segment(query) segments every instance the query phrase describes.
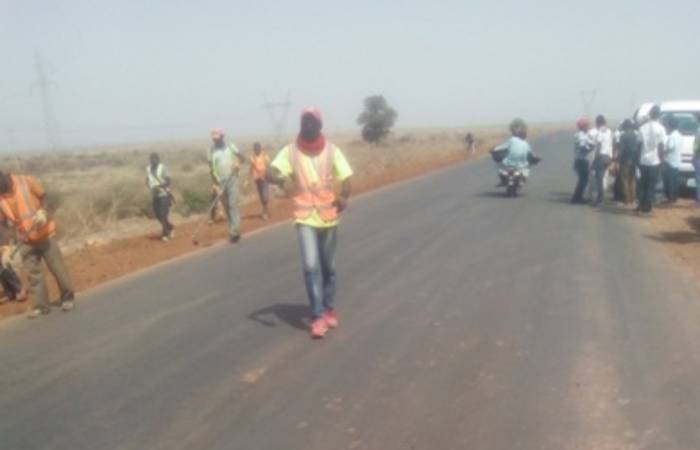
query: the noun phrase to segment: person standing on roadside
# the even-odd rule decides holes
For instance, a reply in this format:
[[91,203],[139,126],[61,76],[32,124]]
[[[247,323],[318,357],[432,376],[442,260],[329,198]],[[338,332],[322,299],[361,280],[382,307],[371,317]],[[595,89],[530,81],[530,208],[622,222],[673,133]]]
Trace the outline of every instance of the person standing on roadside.
[[660,124],[659,120],[661,113],[659,106],[655,104],[650,111],[648,121],[639,127],[639,134],[641,138],[640,170],[641,174],[639,185],[639,204],[636,211],[643,213],[651,213],[655,199],[656,186],[658,179],[660,160],[660,156],[664,151],[665,143],[667,139],[667,134],[665,128]]
[[260,203],[261,203],[263,212],[261,216],[263,220],[267,221],[269,217],[268,211],[269,193],[268,183],[266,177],[270,161],[269,157],[263,152],[261,144],[256,141],[253,146],[253,155],[251,158],[250,175],[256,186]]
[[44,268],[44,262],[55,278],[60,290],[60,303],[62,311],[71,311],[74,307],[74,291],[71,279],[66,269],[62,253],[55,239],[56,223],[48,217],[45,206],[46,194],[42,186],[33,177],[0,172],[0,211],[2,220],[15,229],[20,245],[19,252],[22,257],[24,267],[27,272],[30,290],[34,305],[28,316],[32,319],[51,312]]
[[[329,329],[339,325],[335,302],[336,286],[335,254],[338,236],[339,214],[346,208],[351,191],[350,179],[353,173],[342,151],[326,139],[322,132],[322,114],[317,108],[307,108],[302,111],[300,132],[296,140],[283,148],[273,160],[267,179],[282,186],[286,185],[290,177],[295,180],[294,211],[296,230],[300,248],[305,284],[313,316],[309,332],[312,338],[323,338]],[[336,183],[341,183],[340,195],[336,194]]]
[[173,202],[173,196],[170,190],[171,181],[166,167],[160,160],[158,153],[151,153],[149,160],[149,164],[146,168],[146,183],[152,194],[152,203],[155,216],[162,226],[161,240],[166,242],[174,237],[174,226],[170,223],[169,218],[170,209]]
[[618,163],[622,188],[623,198],[623,203],[626,205],[634,204],[636,200],[636,175],[637,165],[639,158],[640,143],[633,123],[631,119],[625,119],[622,125],[622,134],[620,135],[618,152],[616,158]]
[[[695,200],[697,206],[700,206],[700,126],[696,133],[694,144],[694,149],[693,158],[692,162],[694,167],[695,186],[696,192]],[[696,116],[697,123],[700,123],[700,112]]]
[[588,118],[579,118],[576,123],[578,130],[574,137],[574,169],[577,175],[577,183],[571,201],[572,204],[585,204],[583,196],[588,184],[590,171],[589,154],[594,149],[594,144],[588,132],[590,124]]
[[668,136],[666,142],[662,167],[662,172],[664,192],[667,202],[670,204],[676,203],[679,195],[679,171],[681,163],[681,153],[683,137],[678,129],[678,120],[674,115],[669,115],[666,121]]
[[593,164],[593,169],[595,174],[596,188],[597,194],[595,200],[592,200],[592,205],[596,206],[600,205],[604,198],[605,188],[604,180],[612,159],[613,153],[613,133],[607,126],[607,121],[603,115],[596,116],[596,124],[597,132],[595,135],[595,154]]
[[[229,223],[229,239],[232,244],[240,241],[241,233],[240,214],[238,205],[239,193],[239,180],[240,166],[248,160],[233,143],[225,143],[225,136],[222,129],[218,128],[211,131],[212,146],[209,151],[208,158],[210,172],[214,186],[214,192],[213,199],[219,197],[223,204]],[[216,208],[212,208],[213,214]]]

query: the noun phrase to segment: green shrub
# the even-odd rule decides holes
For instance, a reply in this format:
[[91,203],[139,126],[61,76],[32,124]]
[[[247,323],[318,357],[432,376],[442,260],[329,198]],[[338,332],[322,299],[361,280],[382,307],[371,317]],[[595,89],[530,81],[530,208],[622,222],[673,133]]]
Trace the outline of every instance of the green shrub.
[[205,187],[206,188],[199,188],[190,187],[182,189],[182,201],[176,207],[177,211],[184,216],[188,216],[192,214],[205,212],[209,207],[211,200],[211,191]]

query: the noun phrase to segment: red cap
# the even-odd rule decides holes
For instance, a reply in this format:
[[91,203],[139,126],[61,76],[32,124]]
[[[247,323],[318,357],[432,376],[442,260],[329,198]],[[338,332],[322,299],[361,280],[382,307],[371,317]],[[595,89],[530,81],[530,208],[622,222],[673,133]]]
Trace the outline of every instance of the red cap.
[[580,117],[576,122],[576,126],[577,126],[579,130],[584,130],[589,128],[590,124],[590,123],[589,119],[585,117]]

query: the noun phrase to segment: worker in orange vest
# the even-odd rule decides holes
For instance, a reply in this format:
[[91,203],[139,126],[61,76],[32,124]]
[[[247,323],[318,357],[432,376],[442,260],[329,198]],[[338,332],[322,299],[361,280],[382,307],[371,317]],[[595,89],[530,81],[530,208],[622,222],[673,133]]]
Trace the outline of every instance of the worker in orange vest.
[[26,269],[29,283],[30,292],[35,304],[28,317],[33,318],[50,313],[49,297],[42,260],[55,278],[61,293],[60,304],[63,311],[71,311],[74,307],[74,291],[71,279],[66,269],[61,251],[55,239],[56,225],[54,221],[48,218],[45,206],[46,194],[42,186],[31,177],[0,172],[0,213],[4,221],[15,229],[20,245],[19,251]]
[[[311,338],[322,338],[330,328],[336,328],[339,322],[335,306],[336,281],[335,258],[339,217],[339,213],[345,209],[351,192],[350,178],[353,172],[341,150],[327,140],[322,133],[322,116],[317,108],[307,108],[301,114],[301,131],[296,140],[282,149],[273,161],[268,176],[269,181],[284,186],[291,177],[295,182],[294,204],[297,235],[300,245],[305,284],[313,316],[310,329]],[[340,195],[335,192],[337,181],[342,184]]]
[[268,211],[269,191],[266,176],[270,160],[267,154],[262,151],[262,147],[259,142],[255,142],[253,146],[253,155],[251,158],[250,175],[256,186],[260,202],[263,209],[262,217],[265,221],[269,219]]

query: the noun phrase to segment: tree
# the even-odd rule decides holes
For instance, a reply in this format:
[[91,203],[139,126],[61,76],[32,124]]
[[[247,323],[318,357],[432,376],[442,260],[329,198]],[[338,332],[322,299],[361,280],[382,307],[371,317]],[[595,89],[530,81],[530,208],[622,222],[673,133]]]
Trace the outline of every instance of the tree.
[[362,126],[362,137],[367,142],[374,143],[378,143],[387,136],[397,117],[397,112],[389,106],[385,98],[381,95],[376,95],[367,97],[364,102],[365,109],[360,115],[357,120],[358,124]]

